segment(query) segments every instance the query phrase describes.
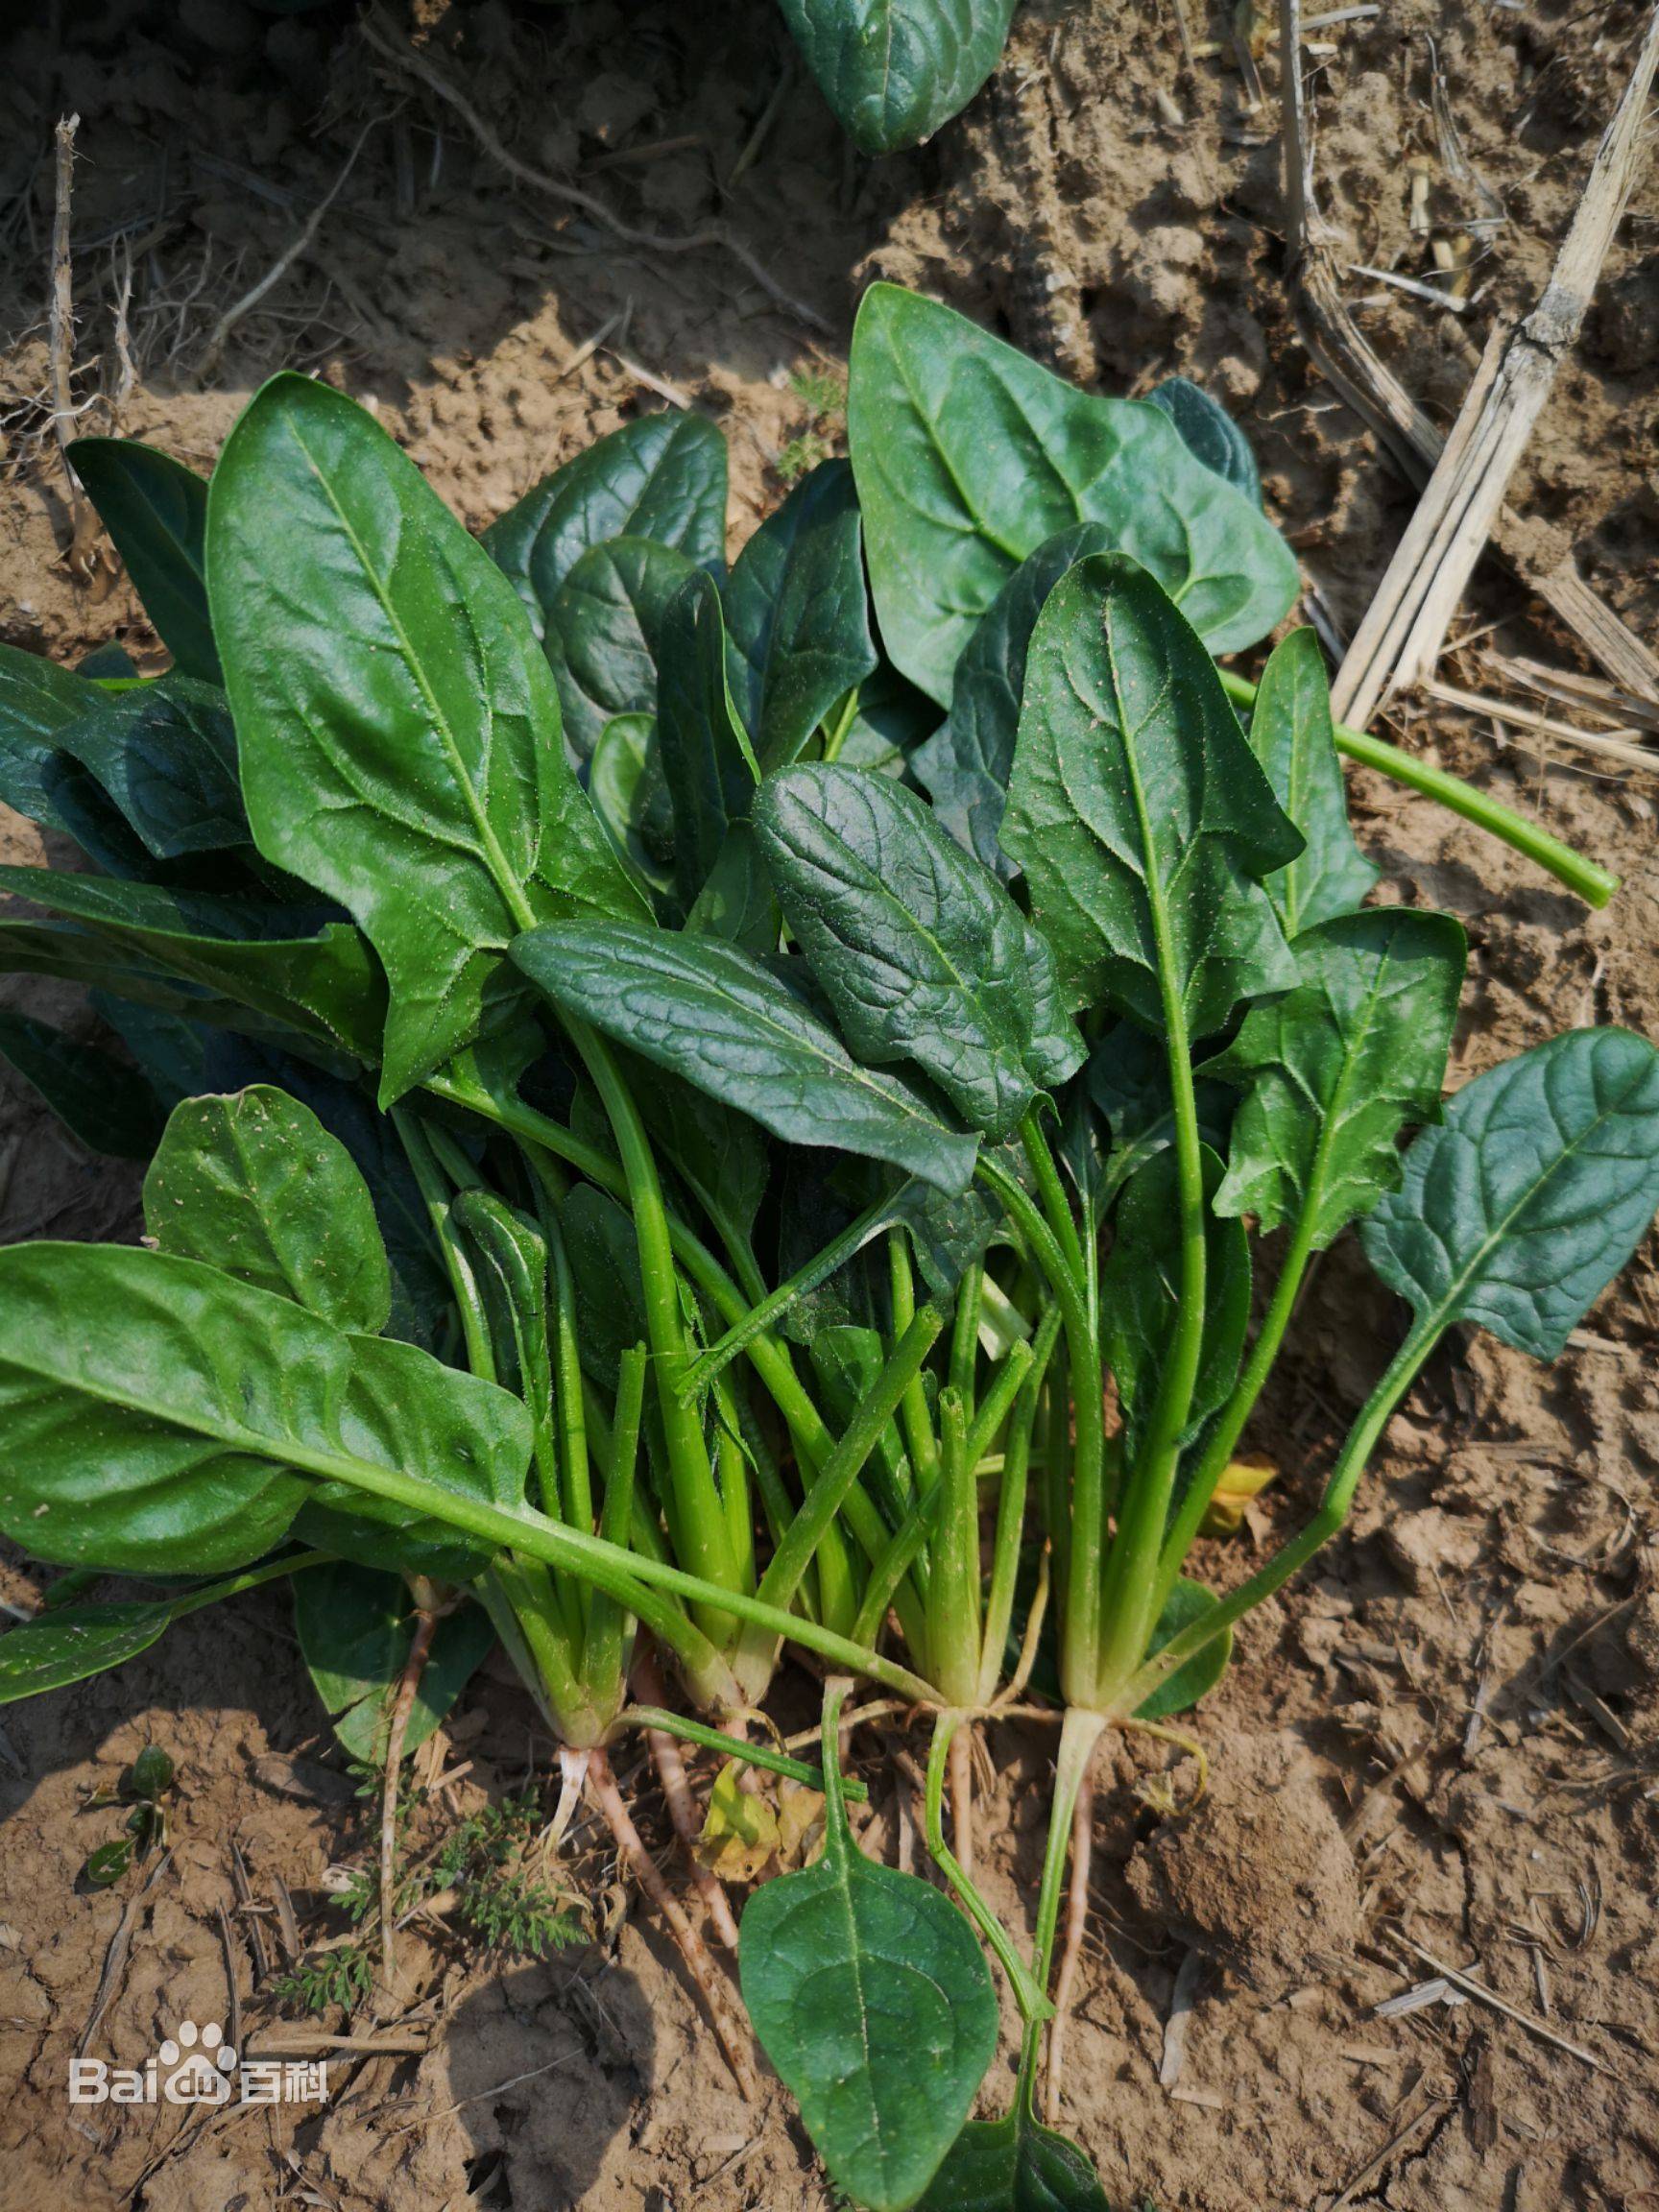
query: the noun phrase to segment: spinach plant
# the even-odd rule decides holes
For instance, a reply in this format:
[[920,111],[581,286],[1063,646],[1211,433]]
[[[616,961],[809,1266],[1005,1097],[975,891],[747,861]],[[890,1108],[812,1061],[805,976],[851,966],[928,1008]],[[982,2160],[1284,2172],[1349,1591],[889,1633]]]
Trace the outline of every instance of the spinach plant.
[[[397,1765],[498,1643],[560,1744],[559,1832],[585,1792],[678,1938],[740,2084],[754,2068],[737,1992],[842,2191],[876,2210],[1104,2202],[1086,2160],[1037,2116],[1046,2021],[1049,2119],[1087,1889],[1092,1762],[1109,1730],[1167,1737],[1226,1667],[1232,1629],[1338,1528],[1391,1415],[1447,1333],[1473,1323],[1549,1359],[1629,1255],[1659,1204],[1659,1065],[1648,1042],[1615,1028],[1552,1038],[1441,1099],[1465,952],[1452,917],[1381,902],[1344,806],[1342,754],[1419,785],[1599,904],[1615,880],[1493,800],[1333,719],[1312,634],[1283,635],[1255,678],[1222,666],[1283,624],[1298,583],[1238,431],[1190,385],[1136,403],[1080,395],[936,303],[882,285],[865,298],[851,349],[848,460],[821,462],[727,565],[725,447],[698,417],[647,417],[583,452],[474,541],[372,418],[323,385],[278,376],[237,422],[208,485],[132,445],[83,445],[78,465],[177,661],[160,678],[97,677],[0,651],[0,796],[83,847],[88,872],[6,871],[5,965],[84,982],[129,1058],[31,1023],[0,1027],[0,1048],[86,1140],[150,1162],[144,1249],[32,1244],[0,1253],[0,1528],[68,1576],[0,1646],[0,1697],[60,1687],[138,1656],[180,1615],[288,1579],[306,1662],[348,1755],[383,1771],[382,1943],[390,1962]],[[1411,1313],[1299,1534],[1223,1596],[1194,1573],[1194,1549],[1321,1253],[1350,1227]],[[825,1791],[822,1856],[759,1885],[741,1914],[694,1860],[701,1926],[640,1842],[611,1752],[640,1728],[685,1843],[701,1822],[683,1743]],[[974,1883],[974,1733],[1013,1704],[1058,1726],[1053,1815],[1028,1944],[999,1923]],[[865,1859],[852,1829],[842,1737],[893,1703],[932,1717],[924,1830],[953,1897]],[[785,1647],[830,1675],[818,1767],[776,1749],[763,1712]],[[1024,2022],[1015,2109],[964,2125],[998,2040],[990,1951]]]

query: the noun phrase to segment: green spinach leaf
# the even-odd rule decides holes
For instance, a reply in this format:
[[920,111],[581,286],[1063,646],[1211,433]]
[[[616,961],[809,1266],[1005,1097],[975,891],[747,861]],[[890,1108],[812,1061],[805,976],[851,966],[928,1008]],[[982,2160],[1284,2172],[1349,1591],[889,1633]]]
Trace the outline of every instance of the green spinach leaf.
[[1407,1154],[1400,1189],[1384,1196],[1359,1230],[1365,1255],[1382,1279],[1409,1302],[1421,1323],[1442,1329],[1455,1322],[1478,1323],[1513,1348],[1546,1360],[1558,1357],[1585,1312],[1630,1257],[1659,1208],[1659,1053],[1647,1040],[1623,1029],[1599,1027],[1561,1035],[1478,1076],[1453,1097],[1440,1125],[1422,1131]]
[[876,284],[863,297],[852,347],[848,415],[852,458],[863,512],[872,589],[886,650],[902,671],[943,705],[950,700],[954,667],[979,618],[1018,565],[1054,534],[1086,520],[1107,524],[1118,546],[1166,585],[1212,653],[1235,651],[1262,637],[1286,613],[1297,589],[1296,565],[1286,546],[1246,497],[1193,457],[1167,418],[1155,407],[1081,393],[948,308],[889,284]]
[[218,685],[222,679],[213,637],[205,582],[204,541],[208,494],[207,482],[169,455],[137,441],[84,437],[70,446],[70,461],[116,548],[144,609],[181,675]]
[[1026,873],[1034,917],[1056,952],[1072,1004],[1108,1000],[1157,1033],[1179,1022],[1193,1041],[1221,1029],[1240,1000],[1291,988],[1296,971],[1262,878],[1301,853],[1302,838],[1275,801],[1197,636],[1151,575],[1118,554],[1079,562],[1053,589],[1033,635],[1002,843]]
[[209,598],[238,738],[244,794],[259,850],[349,909],[379,955],[391,986],[380,1095],[389,1104],[504,1016],[502,949],[522,926],[577,911],[638,912],[639,901],[564,757],[553,681],[510,584],[366,411],[321,384],[288,373],[268,382],[237,421],[212,479],[207,532]]
[[988,79],[1003,49],[1017,0],[781,0],[784,16],[829,105],[855,145],[866,155],[884,155],[921,143],[966,106]]
[[339,1328],[378,1334],[391,1312],[391,1274],[369,1189],[344,1145],[326,1131],[308,1107],[273,1085],[257,1084],[230,1095],[193,1097],[174,1110],[144,1183],[145,1226],[157,1250],[206,1263],[253,1286],[288,1297]]
[[1464,932],[1451,917],[1395,907],[1341,915],[1301,934],[1291,945],[1301,981],[1286,998],[1251,1008],[1231,1046],[1205,1066],[1205,1074],[1245,1090],[1233,1122],[1227,1175],[1214,1203],[1223,1215],[1256,1214],[1263,1231],[1296,1220],[1310,1225],[1311,1249],[1325,1249],[1345,1225],[1400,1183],[1398,1137],[1406,1123],[1436,1120],[1465,961]]
[[1009,1133],[1041,1093],[1063,1082],[1082,1061],[1085,1048],[1061,1000],[1052,954],[994,878],[953,843],[916,796],[885,779],[837,765],[800,766],[767,779],[755,804],[755,827],[783,912],[855,1053],[869,1066],[907,1061],[934,1081],[967,1120],[996,1140]]
[[649,540],[623,537],[592,547],[575,563],[548,605],[544,644],[557,687],[565,741],[577,761],[589,760],[607,723],[619,715],[657,711],[660,667],[667,613],[678,591],[698,570],[684,554]]
[[1359,853],[1349,825],[1343,778],[1334,744],[1328,683],[1316,635],[1309,628],[1294,632],[1274,650],[1263,672],[1249,725],[1249,740],[1284,810],[1307,839],[1304,853],[1265,880],[1287,937],[1293,937],[1326,920],[1358,908],[1382,872]]

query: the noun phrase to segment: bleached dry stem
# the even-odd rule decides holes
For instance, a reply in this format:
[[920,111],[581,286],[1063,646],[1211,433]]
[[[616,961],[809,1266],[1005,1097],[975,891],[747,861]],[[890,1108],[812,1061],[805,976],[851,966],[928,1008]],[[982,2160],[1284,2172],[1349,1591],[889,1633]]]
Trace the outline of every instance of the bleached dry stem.
[[755,2103],[758,2090],[746,2033],[734,2012],[728,1987],[696,1929],[672,1892],[636,1829],[603,1750],[591,1753],[588,1783],[596,1805],[610,1828],[623,1861],[670,1931],[705,2006],[743,2098]]
[[1073,1815],[1070,1868],[1062,1945],[1053,1990],[1054,2014],[1049,2029],[1046,2090],[1046,2117],[1051,2127],[1058,2121],[1063,2069],[1065,2037],[1070,2001],[1080,1964],[1088,1910],[1093,1840],[1093,1767],[1083,1778]]

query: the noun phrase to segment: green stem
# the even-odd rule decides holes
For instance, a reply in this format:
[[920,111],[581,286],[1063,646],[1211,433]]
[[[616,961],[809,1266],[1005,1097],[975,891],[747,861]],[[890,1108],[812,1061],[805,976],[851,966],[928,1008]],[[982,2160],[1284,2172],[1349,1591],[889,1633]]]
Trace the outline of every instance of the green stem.
[[[698,1413],[683,1402],[677,1385],[688,1357],[672,1240],[656,1164],[637,1108],[607,1041],[586,1023],[569,1018],[565,1025],[600,1094],[616,1140],[632,1209],[650,1341],[658,1377],[658,1400],[671,1472],[671,1523],[677,1550],[702,1578],[721,1588],[737,1586],[737,1574]],[[719,1615],[709,1615],[703,1624],[712,1634],[723,1634]]]
[[960,1712],[945,1711],[938,1715],[931,1743],[925,1791],[925,1823],[928,1849],[976,1928],[995,1954],[1010,1984],[1023,2023],[1028,2027],[1051,2016],[1052,2008],[1040,1984],[1020,1956],[1008,1933],[946,1843],[943,1821],[943,1797],[947,1757],[952,1737],[967,1717]]
[[1000,1472],[1001,1481],[982,1638],[976,1702],[982,1706],[991,1704],[1000,1679],[1016,1594],[1027,1492],[1031,1439],[1045,1377],[1057,1338],[1061,1316],[1056,1307],[1046,1314],[1035,1344],[1032,1364],[1022,1382],[1011,1417]]
[[968,1457],[965,1410],[955,1386],[948,1384],[940,1395],[938,1408],[941,1442],[941,1477],[930,1548],[930,1578],[926,1610],[928,1676],[950,1706],[971,1706],[976,1695],[981,1649],[979,1543],[977,1485]]
[[[325,1551],[317,1551],[293,1554],[248,1570],[175,1599],[167,1600],[175,1620],[315,1566],[331,1563],[335,1555]],[[49,1613],[31,1618],[50,1618]]]
[[1041,1213],[1016,1179],[982,1154],[975,1170],[1022,1229],[1061,1307],[1067,1335],[1074,1432],[1070,1512],[1062,1512],[1052,1478],[1050,1483],[1051,1529],[1055,1534],[1055,1558],[1062,1590],[1060,1677],[1069,1696],[1093,1686],[1096,1663],[1101,1593],[1100,1566],[1105,1535],[1105,1447],[1102,1378],[1098,1339],[1091,1327],[1084,1289]]
[[[1621,878],[1594,861],[1580,855],[1533,822],[1458,778],[1420,760],[1374,735],[1336,723],[1334,733],[1337,750],[1355,760],[1430,797],[1503,842],[1559,880],[1593,908],[1603,908],[1620,888]],[[1252,706],[1259,687],[1242,677],[1218,668],[1222,687],[1237,705]]]
[[[1094,1678],[1113,1677],[1139,1661],[1155,1624],[1159,1561],[1179,1467],[1180,1454],[1201,1361],[1206,1312],[1208,1208],[1205,1200],[1202,1153],[1185,1010],[1168,977],[1169,964],[1161,958],[1167,1062],[1170,1074],[1181,1225],[1181,1278],[1174,1326],[1151,1419],[1134,1465],[1126,1469],[1101,1604],[1102,1618]],[[1162,942],[1161,895],[1152,887],[1155,926]]]
[[1102,1700],[1113,1716],[1132,1717],[1166,1680],[1248,1612],[1270,1597],[1335,1533],[1345,1520],[1360,1477],[1390,1418],[1411,1385],[1441,1333],[1441,1325],[1433,1319],[1415,1324],[1354,1424],[1313,1519],[1257,1573],[1118,1683],[1102,1678]]
[[1306,1205],[1286,1253],[1278,1281],[1243,1374],[1219,1423],[1212,1434],[1170,1524],[1160,1553],[1153,1623],[1159,1618],[1218,1485],[1269,1375],[1286,1334],[1311,1253],[1317,1209]]
[[[800,1782],[823,1794],[825,1791],[825,1770],[757,1743],[734,1737],[662,1708],[632,1705],[617,1715],[617,1727],[642,1727],[669,1734],[704,1748],[725,1752],[732,1760]],[[841,1785],[844,1797],[860,1802],[868,1801],[868,1787],[855,1780],[843,1777]]]
[[[924,1387],[919,1375],[905,1394],[902,1406],[902,1423],[911,1462],[919,1488],[930,1488],[938,1477],[938,1452]],[[894,1336],[902,1337],[916,1314],[914,1282],[908,1246],[902,1230],[894,1227],[888,1234],[890,1294]]]

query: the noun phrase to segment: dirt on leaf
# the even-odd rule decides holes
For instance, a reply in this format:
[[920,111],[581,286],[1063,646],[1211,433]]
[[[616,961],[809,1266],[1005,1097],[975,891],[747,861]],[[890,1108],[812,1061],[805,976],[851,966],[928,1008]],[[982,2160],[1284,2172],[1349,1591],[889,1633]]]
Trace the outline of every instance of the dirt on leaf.
[[[159,662],[131,589],[75,518],[52,435],[47,312],[56,120],[78,114],[73,221],[78,426],[149,438],[201,468],[265,374],[298,365],[370,403],[473,528],[599,433],[664,404],[709,413],[731,443],[734,546],[802,468],[844,440],[836,389],[858,287],[878,274],[932,291],[1087,384],[1128,394],[1190,373],[1236,413],[1329,630],[1353,632],[1410,510],[1411,494],[1306,355],[1284,284],[1276,54],[1266,16],[1182,0],[1026,0],[1002,68],[970,112],[917,155],[868,165],[839,139],[766,0],[693,12],[656,0],[553,8],[419,0],[381,36],[418,53],[472,115],[371,46],[352,7],[274,14],[242,0],[108,0],[12,18],[0,72],[1,637],[70,660],[111,640]],[[1654,1551],[1659,1275],[1652,1238],[1549,1371],[1475,1335],[1445,1347],[1396,1420],[1344,1535],[1241,1630],[1233,1668],[1191,1723],[1213,1766],[1207,1795],[1175,1816],[1137,1793],[1166,1754],[1135,1742],[1102,1761],[1090,1933],[1060,2110],[1118,2206],[1216,2212],[1362,2202],[1407,2212],[1636,2212],[1659,2200],[1659,1618]],[[831,2203],[781,2090],[741,2104],[671,1957],[589,1826],[576,1831],[567,1871],[592,1903],[595,1942],[540,1963],[495,1961],[439,1910],[406,1928],[397,1997],[312,2018],[273,1995],[292,1939],[339,1930],[339,1867],[365,1861],[364,1811],[313,1700],[282,1601],[267,1594],[182,1626],[119,1673],[9,1712],[0,1743],[0,2208],[416,2212],[443,2206],[766,2212]],[[1637,8],[1387,0],[1308,23],[1319,193],[1360,326],[1423,408],[1448,425],[1493,322],[1536,301],[1629,66]],[[1415,796],[1357,773],[1355,821],[1395,897],[1456,913],[1472,942],[1454,1082],[1563,1026],[1615,1021],[1659,1036],[1654,779],[1527,731],[1416,704],[1390,733],[1502,794],[1626,878],[1599,915]],[[1647,165],[1591,312],[1510,492],[1639,636],[1659,625],[1659,166]],[[1282,1472],[1200,1572],[1225,1587],[1300,1520],[1401,1322],[1350,1247],[1324,1259],[1250,1442]],[[136,2067],[184,2020],[219,2023],[245,2053],[302,2047],[330,2068],[326,2104],[72,2107],[67,2067],[79,2051]],[[134,1237],[136,1173],[90,1159],[6,1075],[0,1079],[0,1236]],[[524,1698],[489,1677],[420,1757],[431,1836],[548,1767],[552,1748]],[[1022,1928],[1034,1892],[1053,1731],[998,1726],[980,1817],[991,1899]],[[119,1816],[86,1805],[150,1742],[179,1767],[167,1851],[103,1891],[79,1875]],[[1586,665],[1519,585],[1483,565],[1442,674],[1488,690],[1487,652]],[[896,1859],[915,1833],[903,1767],[874,1756],[870,1843]],[[4,1002],[90,1024],[67,989],[15,982]],[[1403,2013],[1375,2008],[1437,1977],[1437,1959],[1506,2007],[1449,1986]],[[0,1596],[27,1610],[44,1578],[11,1564]],[[5,858],[39,858],[40,839],[7,817]],[[634,1776],[651,1841],[667,1838],[653,1792]],[[718,225],[748,253],[675,241]],[[1443,308],[1387,278],[1451,290]]]

